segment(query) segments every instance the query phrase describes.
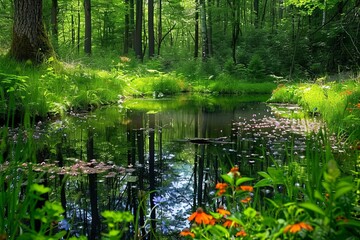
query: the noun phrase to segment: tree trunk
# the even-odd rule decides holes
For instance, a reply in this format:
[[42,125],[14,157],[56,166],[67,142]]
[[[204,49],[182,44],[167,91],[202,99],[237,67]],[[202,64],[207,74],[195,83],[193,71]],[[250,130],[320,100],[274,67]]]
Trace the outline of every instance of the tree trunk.
[[129,44],[129,48],[134,48],[134,40],[135,24],[135,11],[134,13],[135,5],[134,0],[130,0],[129,5],[130,3],[130,24],[129,29],[130,27],[129,37],[130,41]]
[[143,0],[136,0],[136,23],[134,41],[134,48],[136,57],[142,60],[143,59],[142,48],[142,27],[143,9]]
[[149,58],[150,58],[154,57],[155,51],[155,46],[154,27],[154,0],[148,0],[148,28],[149,46]]
[[53,47],[57,48],[58,42],[58,21],[57,17],[58,13],[58,0],[52,0],[51,18],[51,29],[53,42],[55,46]]
[[259,0],[254,0],[254,12],[255,16],[254,23],[255,28],[258,28],[259,24]]
[[234,64],[238,63],[237,62],[236,55],[236,49],[237,43],[240,33],[240,6],[238,1],[237,0],[233,0],[231,4],[230,3],[232,14],[232,39],[231,43],[232,51],[232,56]]
[[14,0],[14,18],[12,42],[10,52],[10,56],[16,59],[21,61],[26,60],[30,60],[35,62],[40,63],[52,56],[54,56],[54,52],[44,27],[42,11],[42,0]]
[[91,49],[92,45],[91,40],[92,40],[91,27],[91,0],[84,0],[85,18],[85,34],[84,49],[85,53],[90,55],[91,53]]
[[158,0],[158,47],[157,54],[160,55],[161,48],[162,32],[162,0]]
[[206,7],[205,0],[200,0],[200,8],[201,26],[202,45],[202,60],[205,61],[208,57],[208,47],[207,32],[206,13]]
[[80,29],[81,24],[80,19],[80,0],[78,0],[78,4],[77,17],[77,52],[79,55],[80,51],[80,31],[81,27]]
[[198,0],[195,0],[195,25],[194,42],[194,58],[198,58],[199,44],[199,15]]
[[125,21],[124,38],[124,47],[123,51],[125,55],[127,55],[129,51],[129,44],[130,40],[129,36],[130,26],[130,13],[129,0],[125,0],[125,6],[126,10],[125,17]]
[[209,56],[212,56],[213,52],[212,40],[213,24],[212,15],[213,9],[212,9],[213,4],[211,0],[208,0],[208,33],[207,31],[208,37],[207,36],[208,42],[208,50]]

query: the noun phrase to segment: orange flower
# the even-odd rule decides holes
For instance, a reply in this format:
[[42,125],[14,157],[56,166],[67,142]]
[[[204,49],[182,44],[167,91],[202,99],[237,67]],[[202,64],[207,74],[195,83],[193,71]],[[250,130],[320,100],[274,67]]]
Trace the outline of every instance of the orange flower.
[[355,105],[357,106],[356,107],[360,109],[360,103],[359,103]]
[[231,220],[226,220],[223,224],[223,226],[229,228],[233,227],[237,227],[240,225],[235,222]]
[[220,190],[218,191],[217,195],[220,196],[225,193],[226,193],[226,189],[228,186],[228,184],[226,183],[217,183],[215,187],[215,188]]
[[244,230],[240,230],[242,231],[237,232],[235,236],[238,237],[243,237],[247,236],[247,234]]
[[199,224],[210,224],[211,219],[213,218],[212,216],[205,213],[201,207],[199,207],[196,212],[195,212],[187,219],[190,221],[194,220],[195,218],[195,222]]
[[231,168],[230,172],[234,173],[239,171],[239,168],[236,164],[235,166]]
[[231,168],[230,172],[227,174],[233,177],[239,177],[241,176],[239,170],[239,168],[236,164],[235,166]]
[[241,200],[242,203],[249,203],[250,202],[252,198],[251,197],[247,197],[247,198]]
[[239,190],[252,192],[253,191],[253,187],[251,186],[241,186],[237,189]]
[[310,225],[304,222],[298,222],[300,223],[292,224],[291,224],[285,227],[284,232],[285,233],[289,232],[292,233],[296,233],[303,229],[307,230],[308,231],[312,231],[313,229],[314,228]]
[[229,211],[224,208],[224,206],[219,206],[219,208],[217,210],[218,213],[224,216],[232,214],[229,212]]
[[187,228],[183,229],[180,233],[180,236],[189,236],[193,238],[195,237],[195,234],[191,232],[189,228]]

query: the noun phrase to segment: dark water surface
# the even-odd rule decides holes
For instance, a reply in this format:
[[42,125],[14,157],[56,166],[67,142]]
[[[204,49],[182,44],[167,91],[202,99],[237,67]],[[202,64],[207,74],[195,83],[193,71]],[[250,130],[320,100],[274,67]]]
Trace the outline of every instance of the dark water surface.
[[144,235],[150,231],[160,233],[177,235],[184,227],[190,227],[187,218],[197,206],[216,207],[214,186],[220,179],[220,175],[226,173],[233,165],[238,165],[243,176],[256,176],[256,172],[276,164],[282,166],[290,153],[294,161],[302,162],[305,157],[305,135],[310,131],[317,131],[322,124],[314,120],[291,120],[279,116],[279,109],[295,115],[300,109],[295,106],[279,106],[264,104],[268,96],[242,97],[206,97],[180,96],[169,99],[134,99],[120,100],[118,105],[99,109],[89,113],[73,113],[54,122],[44,130],[35,131],[34,137],[47,140],[42,142],[47,150],[40,154],[41,168],[48,169],[48,184],[54,191],[50,198],[60,201],[66,210],[66,219],[74,234],[85,234],[94,239],[103,231],[101,214],[104,210],[129,211],[139,216],[140,234]]

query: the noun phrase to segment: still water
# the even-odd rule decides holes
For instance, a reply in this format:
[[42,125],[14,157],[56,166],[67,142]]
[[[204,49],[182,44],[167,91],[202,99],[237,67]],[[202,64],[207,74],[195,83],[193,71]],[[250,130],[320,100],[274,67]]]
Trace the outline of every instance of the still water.
[[280,110],[295,115],[300,109],[296,106],[277,106],[264,103],[268,96],[244,97],[208,97],[181,96],[168,99],[127,99],[114,106],[103,107],[92,112],[80,113],[73,112],[47,126],[46,130],[38,131],[38,139],[46,137],[47,141],[41,162],[43,168],[48,168],[49,184],[54,191],[50,197],[61,202],[66,211],[66,223],[73,235],[86,235],[95,240],[105,228],[101,224],[101,212],[106,210],[129,211],[140,218],[138,233],[144,236],[150,231],[175,236],[185,227],[189,227],[188,217],[199,205],[214,208],[220,202],[212,200],[215,195],[214,185],[220,180],[220,175],[226,173],[233,165],[238,165],[243,176],[256,176],[256,172],[275,164],[280,165],[284,164],[291,148],[292,159],[300,163],[304,159],[306,146],[305,142],[306,134],[311,131],[317,131],[322,124],[315,120],[292,120],[280,117]]

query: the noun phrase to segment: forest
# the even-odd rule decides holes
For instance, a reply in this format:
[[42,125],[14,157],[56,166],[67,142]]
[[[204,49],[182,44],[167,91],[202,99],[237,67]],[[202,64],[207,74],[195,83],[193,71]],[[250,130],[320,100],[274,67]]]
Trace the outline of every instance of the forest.
[[360,232],[360,0],[59,0],[0,0],[0,239],[281,239],[359,239]]

